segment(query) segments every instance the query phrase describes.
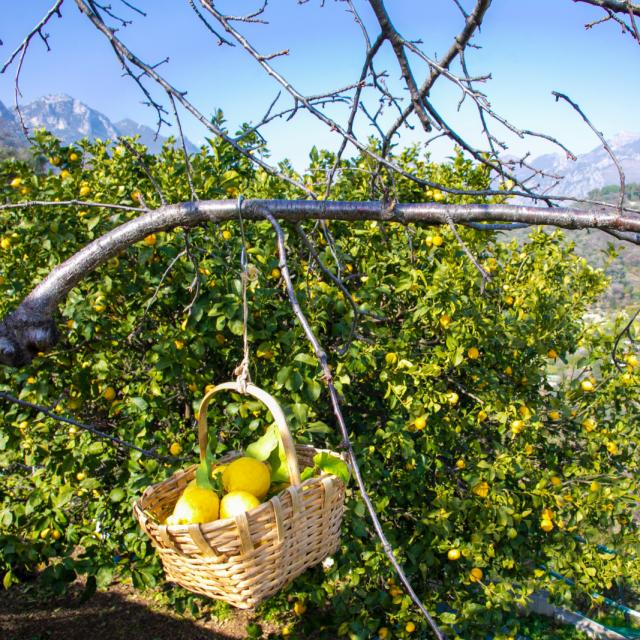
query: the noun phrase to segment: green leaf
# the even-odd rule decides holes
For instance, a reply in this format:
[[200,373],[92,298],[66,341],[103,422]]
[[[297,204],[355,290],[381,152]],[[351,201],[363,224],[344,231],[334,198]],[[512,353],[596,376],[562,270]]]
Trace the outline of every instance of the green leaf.
[[320,453],[315,455],[313,459],[315,465],[324,472],[335,475],[343,481],[345,485],[349,482],[350,475],[348,467],[345,462],[336,456],[325,452]]
[[301,476],[301,481],[304,481],[311,478],[315,475],[316,471],[313,467],[307,467],[302,471]]
[[196,486],[200,488],[213,490],[214,488],[211,482],[211,461],[209,455],[206,455],[204,460],[199,464],[195,474]]
[[280,443],[277,448],[274,449],[269,457],[268,461],[271,467],[271,482],[276,483],[285,482],[289,481],[289,473],[285,453]]
[[266,431],[265,434],[246,447],[246,455],[261,461],[266,461],[269,457],[274,449],[278,447],[279,441],[276,424],[272,424]]

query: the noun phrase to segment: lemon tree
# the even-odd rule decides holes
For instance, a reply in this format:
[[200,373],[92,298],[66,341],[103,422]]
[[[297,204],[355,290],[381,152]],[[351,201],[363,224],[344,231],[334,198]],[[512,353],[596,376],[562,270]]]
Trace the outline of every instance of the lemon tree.
[[[515,611],[536,590],[545,589],[558,601],[597,606],[590,594],[632,588],[638,571],[636,522],[639,355],[631,340],[620,341],[618,367],[609,358],[624,318],[592,323],[585,316],[607,284],[604,274],[579,257],[563,233],[533,228],[520,239],[460,227],[460,236],[492,279],[485,284],[448,226],[437,228],[362,221],[328,223],[327,234],[312,223],[301,223],[324,265],[340,276],[351,296],[350,301],[305,249],[294,226],[288,226],[289,264],[298,298],[329,356],[357,455],[383,527],[420,597],[447,633],[481,638],[488,630],[500,637],[514,636],[522,624]],[[184,253],[186,230],[158,232],[112,259],[72,291],[61,309],[62,342],[24,369],[0,372],[0,390],[140,448],[135,450],[3,399],[0,464],[3,480],[0,508],[1,569],[5,588],[40,575],[40,583],[59,593],[78,575],[87,575],[87,590],[106,586],[117,576],[140,588],[157,587],[178,610],[204,611],[211,603],[165,584],[153,549],[135,525],[129,504],[146,487],[198,458],[193,416],[208,386],[229,378],[242,358],[242,311],[239,266],[241,236],[236,222],[188,231],[191,254]],[[306,637],[322,612],[324,637],[416,637],[427,630],[397,583],[371,532],[363,503],[350,487],[341,547],[330,561],[308,572],[262,607],[263,615],[278,616],[291,634]],[[334,449],[340,444],[316,360],[294,318],[284,292],[274,236],[268,223],[244,223],[251,272],[249,334],[252,379],[283,401],[295,440]],[[122,146],[99,141],[68,147],[41,133],[37,153],[58,160],[51,169],[37,173],[30,164],[14,161],[0,163],[0,197],[6,203],[83,199],[134,207],[141,197],[151,207],[160,199],[139,161]],[[0,312],[7,313],[54,266],[109,229],[137,215],[134,210],[62,206],[0,209]],[[229,145],[213,140],[191,159],[195,192],[202,198],[300,198],[297,188],[255,167]],[[214,456],[243,447],[270,430],[272,419],[260,403],[234,395],[210,410],[210,435]],[[457,154],[448,164],[433,163],[415,148],[399,152],[394,160],[410,172],[452,187],[486,188],[489,174]],[[132,140],[169,202],[189,200],[190,190],[183,156],[169,145],[156,157]],[[369,200],[376,163],[365,154],[342,162],[332,196],[344,200]],[[307,172],[297,177],[314,193],[322,196],[334,154],[314,149]],[[396,175],[393,186],[400,201],[468,202],[471,197],[429,192]],[[570,578],[574,587],[550,577],[549,568]],[[386,187],[384,171],[374,195]]]

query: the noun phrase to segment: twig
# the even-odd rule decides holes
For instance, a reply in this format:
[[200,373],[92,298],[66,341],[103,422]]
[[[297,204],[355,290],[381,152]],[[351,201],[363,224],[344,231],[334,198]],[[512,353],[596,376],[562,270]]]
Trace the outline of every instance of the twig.
[[284,234],[280,225],[267,208],[260,208],[259,212],[270,222],[276,232],[278,249],[280,259],[279,266],[285,282],[291,306],[311,345],[323,371],[323,378],[328,388],[331,400],[332,407],[342,435],[343,445],[349,457],[351,468],[364,503],[369,513],[373,525],[382,547],[410,598],[419,609],[427,621],[437,639],[444,640],[443,634],[414,591],[407,577],[395,556],[393,549],[385,535],[374,507],[367,493],[362,476],[350,439],[347,427],[341,410],[339,396],[333,382],[333,376],[329,366],[327,356],[314,334],[298,302],[288,268],[286,253]]

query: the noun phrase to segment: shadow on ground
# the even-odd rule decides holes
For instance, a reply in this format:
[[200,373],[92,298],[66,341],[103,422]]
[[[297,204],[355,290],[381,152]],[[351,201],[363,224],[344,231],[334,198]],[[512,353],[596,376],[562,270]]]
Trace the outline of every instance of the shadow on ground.
[[242,611],[223,622],[200,622],[174,616],[169,612],[157,611],[150,608],[149,603],[139,598],[128,588],[121,586],[106,592],[99,592],[86,602],[81,603],[78,598],[71,597],[46,601],[32,598],[16,587],[0,594],[0,639],[7,640],[225,640],[246,637],[246,625],[250,620]]

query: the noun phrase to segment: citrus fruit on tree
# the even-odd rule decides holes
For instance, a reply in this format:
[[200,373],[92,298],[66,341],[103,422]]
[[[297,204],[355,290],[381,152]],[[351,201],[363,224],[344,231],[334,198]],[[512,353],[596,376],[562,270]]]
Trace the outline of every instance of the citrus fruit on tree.
[[245,491],[231,491],[224,496],[220,504],[220,519],[232,517],[256,507],[260,504],[260,500],[253,495]]
[[222,476],[224,487],[227,492],[244,491],[260,499],[266,495],[269,489],[271,482],[271,477],[269,469],[266,464],[255,459],[246,456],[237,459],[230,463],[224,471]]

